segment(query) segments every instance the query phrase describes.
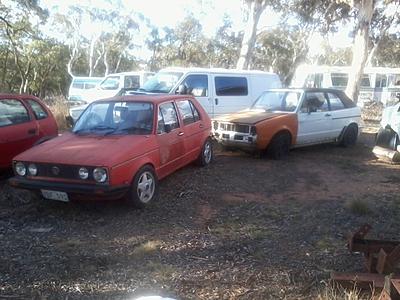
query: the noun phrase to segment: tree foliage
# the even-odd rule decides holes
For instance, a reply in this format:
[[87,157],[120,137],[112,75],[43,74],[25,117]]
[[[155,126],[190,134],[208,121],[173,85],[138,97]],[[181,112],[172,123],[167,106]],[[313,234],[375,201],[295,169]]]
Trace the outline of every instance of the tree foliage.
[[[42,96],[53,93],[66,93],[71,76],[103,76],[110,73],[136,70],[144,67],[153,71],[170,66],[196,67],[249,68],[277,72],[285,84],[289,83],[297,66],[303,62],[333,65],[349,65],[357,55],[351,48],[335,49],[325,41],[321,46],[317,55],[310,55],[310,42],[315,34],[324,36],[338,31],[343,24],[352,25],[355,38],[362,24],[358,20],[361,4],[368,0],[337,0],[333,1],[311,0],[243,0],[243,17],[248,20],[247,27],[239,31],[234,31],[232,21],[226,15],[220,28],[216,28],[214,36],[206,36],[203,31],[202,22],[190,13],[173,27],[157,28],[146,17],[122,7],[122,2],[109,2],[109,9],[78,4],[69,7],[67,12],[52,14],[41,8],[39,0],[2,0],[0,4],[0,91],[27,92]],[[400,55],[399,43],[400,2],[396,0],[374,0],[374,8],[368,29],[368,40],[366,44],[365,59],[359,66],[366,65],[399,67]],[[258,21],[264,11],[279,13],[280,21],[278,26],[271,28],[257,28]],[[147,58],[134,57],[135,49],[149,54]],[[45,23],[52,28],[53,36],[43,31]]]

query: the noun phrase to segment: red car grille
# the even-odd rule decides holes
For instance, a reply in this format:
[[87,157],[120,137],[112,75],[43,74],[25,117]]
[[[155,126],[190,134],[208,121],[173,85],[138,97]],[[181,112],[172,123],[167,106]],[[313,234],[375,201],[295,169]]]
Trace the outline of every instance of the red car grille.
[[[38,176],[45,177],[55,178],[76,179],[80,179],[79,176],[79,169],[81,166],[62,165],[60,164],[36,164],[38,169]],[[88,169],[89,173],[89,179],[93,179],[90,177],[92,176],[93,168],[87,167],[86,168]]]

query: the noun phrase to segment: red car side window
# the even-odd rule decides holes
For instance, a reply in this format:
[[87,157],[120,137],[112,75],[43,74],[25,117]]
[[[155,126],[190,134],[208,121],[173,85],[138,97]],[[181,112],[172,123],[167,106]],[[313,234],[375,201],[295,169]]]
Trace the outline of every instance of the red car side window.
[[0,127],[4,127],[6,126],[19,124],[29,122],[30,120],[29,114],[27,110],[24,106],[19,100],[13,99],[0,100]]
[[161,105],[160,104],[158,115],[158,126],[157,133],[162,133],[166,132],[165,125],[169,125],[169,126],[171,130],[175,129],[179,127],[179,123],[176,110],[174,104],[172,103],[166,103]]
[[34,113],[36,119],[39,120],[44,119],[48,117],[48,115],[46,111],[40,104],[33,100],[29,99],[27,101],[32,109],[32,110]]

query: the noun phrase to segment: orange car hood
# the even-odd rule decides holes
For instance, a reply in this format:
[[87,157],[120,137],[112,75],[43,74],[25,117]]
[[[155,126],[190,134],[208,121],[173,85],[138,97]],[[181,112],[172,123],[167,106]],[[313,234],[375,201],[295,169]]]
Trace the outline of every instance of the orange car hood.
[[106,136],[84,135],[77,135],[70,133],[66,133],[61,136],[34,147],[22,153],[13,159],[17,160],[33,162],[79,165],[96,166],[106,166],[111,167],[115,165],[126,161],[142,154],[154,148],[151,145],[151,136],[141,135],[128,135],[120,136],[112,135]]
[[249,124],[253,124],[269,119],[280,116],[285,114],[286,113],[266,112],[263,110],[246,110],[235,113],[221,116],[215,120],[222,122],[238,123]]

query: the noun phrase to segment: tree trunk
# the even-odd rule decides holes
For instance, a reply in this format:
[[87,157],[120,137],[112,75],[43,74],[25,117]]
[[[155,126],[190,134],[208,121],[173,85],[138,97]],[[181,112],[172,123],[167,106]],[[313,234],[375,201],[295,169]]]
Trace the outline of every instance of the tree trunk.
[[120,65],[123,54],[122,52],[121,52],[118,59],[114,72],[115,73],[117,73],[118,70]]
[[74,45],[72,51],[70,48],[70,58],[67,65],[67,71],[69,75],[73,78],[74,76],[72,70],[73,63],[74,63],[77,58],[79,43],[75,41],[74,40]]
[[346,93],[353,101],[357,103],[359,94],[360,86],[363,74],[364,68],[368,55],[369,32],[370,26],[371,21],[374,10],[374,0],[362,0],[355,6],[358,8],[357,25],[357,29],[353,45],[353,49],[352,51],[353,55],[351,68],[350,70],[348,83],[346,89]]
[[108,56],[108,50],[105,50],[104,53],[103,59],[105,67],[105,72],[104,76],[107,76],[109,73],[109,69],[110,71],[108,60],[107,62]]
[[256,41],[257,26],[261,15],[264,10],[265,10],[266,6],[266,1],[254,0],[248,3],[249,14],[246,26],[244,32],[240,54],[237,64],[236,69],[248,69],[249,67],[252,56],[252,52]]
[[96,43],[99,37],[98,35],[94,36],[93,36],[90,43],[89,54],[89,77],[92,77],[94,72],[94,65],[95,47]]

